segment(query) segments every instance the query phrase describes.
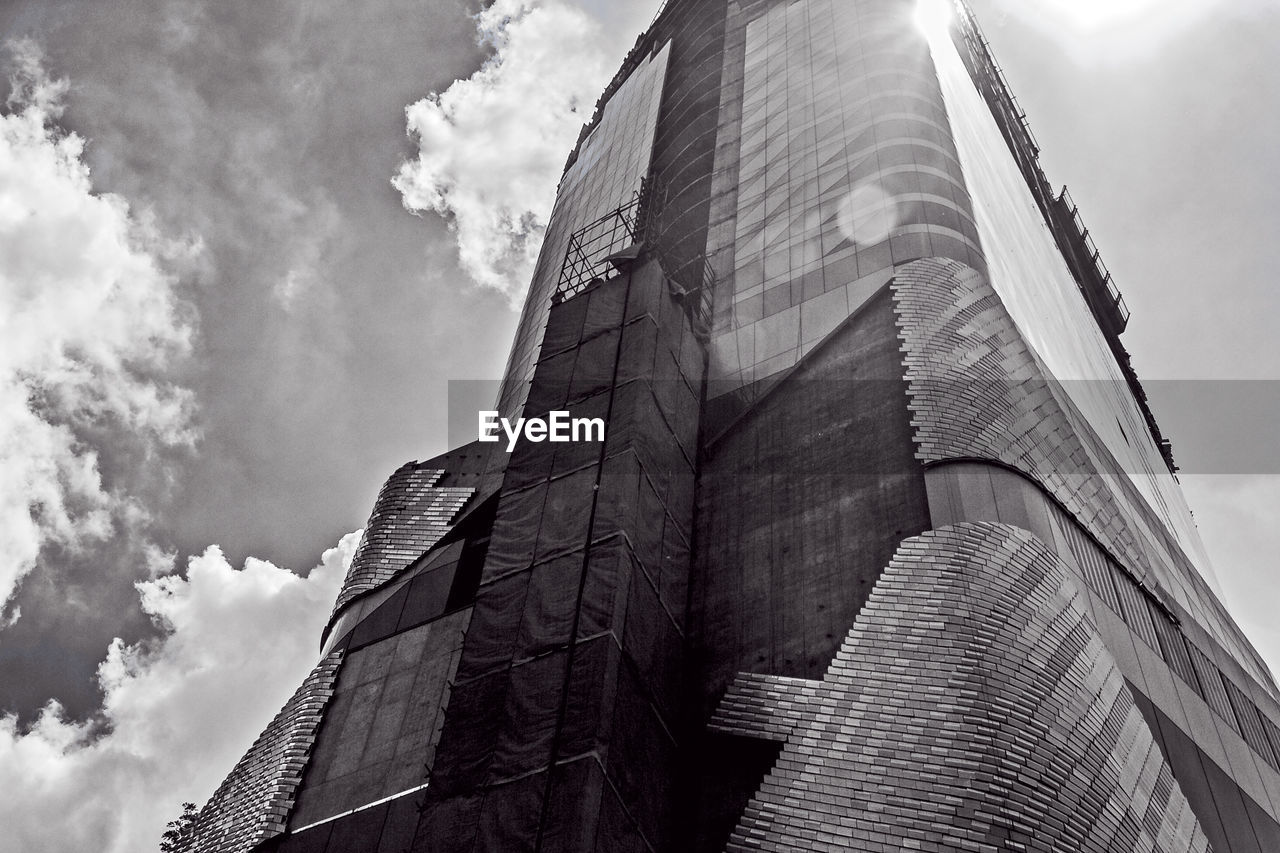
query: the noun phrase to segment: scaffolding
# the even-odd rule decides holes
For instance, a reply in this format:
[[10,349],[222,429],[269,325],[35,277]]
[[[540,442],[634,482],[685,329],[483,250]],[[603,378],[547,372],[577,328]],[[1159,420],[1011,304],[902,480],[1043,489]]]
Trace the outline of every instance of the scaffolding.
[[695,332],[704,337],[709,335],[712,318],[713,296],[716,276],[704,253],[681,262],[665,249],[660,222],[665,193],[651,180],[646,180],[630,201],[574,232],[570,238],[552,302],[559,303],[614,277],[630,262],[645,254],[658,260],[670,284],[673,295],[682,302],[691,319]]

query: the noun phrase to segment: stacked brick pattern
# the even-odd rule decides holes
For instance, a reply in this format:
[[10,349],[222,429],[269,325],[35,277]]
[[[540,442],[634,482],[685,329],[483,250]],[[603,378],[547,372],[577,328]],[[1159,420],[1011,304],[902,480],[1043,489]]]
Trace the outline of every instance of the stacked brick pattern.
[[[905,541],[882,577],[823,681],[797,690],[769,719],[793,725],[776,765],[749,806],[727,846],[728,851],[770,850],[945,851],[1208,851],[1208,843],[1063,566],[1045,545],[1026,531],[1004,525],[978,523],[942,528]],[[761,708],[790,686],[779,679],[740,679],[713,725],[725,733],[760,736]]]
[[1108,455],[1095,441],[1085,445],[1089,432],[1054,386],[984,275],[955,261],[929,258],[900,267],[892,285],[919,459],[927,464],[967,458],[993,459],[1024,472],[1040,484],[1146,585],[1168,591],[1261,683],[1269,683],[1264,666],[1198,573],[1165,534],[1125,475],[1116,468],[1098,469]]
[[[1061,502],[1071,517],[1055,509],[1055,519],[1087,583],[1143,642],[1204,700],[1226,726],[1239,734],[1268,766],[1280,770],[1280,730],[1151,600],[1151,589],[1168,590],[1261,685],[1271,684],[1264,667],[1217,600],[1189,566],[1178,575],[1203,587],[1199,595],[1180,595],[1168,569],[1152,555],[1178,560],[1176,546],[1154,547],[1150,524],[1140,527],[1141,498],[1127,492],[1128,480],[1123,474],[1101,475],[1081,439],[1088,436],[1063,397],[1056,395],[1045,371],[1027,345],[984,275],[953,261],[932,258],[903,267],[892,284],[903,349],[919,459],[930,463],[969,458],[994,459],[1025,473]],[[1077,524],[1119,558],[1119,562],[1076,528]],[[1229,690],[1239,698],[1230,703]]]
[[342,652],[334,652],[322,660],[219,787],[199,814],[191,853],[242,853],[283,832],[326,705],[332,694],[342,658]]
[[928,463],[957,458],[992,458],[1028,473],[1045,485],[1089,530],[1145,570],[1150,559],[1119,511],[1108,484],[1098,477],[1090,459],[1033,356],[994,291],[979,272],[952,261],[933,259],[913,263],[899,270],[893,284],[919,459]]
[[349,602],[363,593],[376,589],[390,580],[440,540],[449,530],[452,522],[474,492],[473,488],[441,487],[435,486],[446,472],[409,463],[397,470],[382,487],[334,608],[335,615]]
[[711,725],[712,730],[749,736],[765,740],[785,742],[804,720],[806,714],[820,703],[819,688],[821,683],[813,680],[752,673],[741,673],[727,690],[716,712]]
[[[1250,696],[1249,682],[1224,670],[1198,644],[1211,649],[1202,635],[1193,640],[1165,597],[1144,586],[1088,535],[1073,518],[1051,501],[1034,481],[1007,469],[970,461],[937,466],[930,472],[931,513],[936,526],[963,521],[991,521],[1011,524],[1035,532],[1043,541],[1055,543],[1057,555],[1074,570],[1076,578],[1096,594],[1094,615],[1097,619],[1105,608],[1132,634],[1132,641],[1142,645],[1200,698],[1222,723],[1218,731],[1235,730],[1262,761],[1280,773],[1280,729],[1269,715]],[[1147,676],[1126,670],[1123,661],[1121,665],[1127,676],[1144,683]],[[1099,617],[1100,626],[1110,621]]]

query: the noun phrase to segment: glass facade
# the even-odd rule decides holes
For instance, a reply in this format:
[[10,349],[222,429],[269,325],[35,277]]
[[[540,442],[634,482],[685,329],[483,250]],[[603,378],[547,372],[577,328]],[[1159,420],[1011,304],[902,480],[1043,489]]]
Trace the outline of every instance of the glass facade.
[[669,44],[642,61],[606,103],[597,125],[578,147],[576,158],[563,175],[510,355],[497,405],[503,416],[514,418],[521,413],[540,348],[552,294],[556,288],[572,233],[634,199],[648,173],[668,61]]
[[[1182,553],[1173,553],[1163,532],[1143,529],[1158,585],[1192,613],[1239,662],[1264,681],[1246,642],[1207,586],[1214,580],[1205,550],[1176,480],[1168,470],[1126,381],[991,114],[951,41],[934,44],[937,70],[982,242],[991,284],[1026,341],[1067,399],[1062,400],[1098,471],[1128,480]],[[1202,576],[1195,578],[1180,570],[1183,554]],[[1145,514],[1131,506],[1124,515],[1135,522]],[[1123,501],[1134,491],[1115,487],[1117,499]]]
[[727,393],[775,375],[794,364],[889,280],[894,266],[920,257],[941,256],[978,264],[977,235],[926,46],[900,5],[807,0],[732,14],[713,206],[724,218],[713,226],[708,251],[721,282],[711,361],[712,395]]

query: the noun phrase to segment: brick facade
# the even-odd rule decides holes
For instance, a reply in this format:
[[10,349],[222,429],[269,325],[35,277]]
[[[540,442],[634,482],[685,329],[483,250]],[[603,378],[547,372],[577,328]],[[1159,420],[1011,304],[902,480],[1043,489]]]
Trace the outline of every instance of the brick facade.
[[264,841],[284,832],[297,789],[327,703],[332,695],[342,657],[342,652],[335,652],[323,659],[250,748],[199,813],[191,853],[244,853]]
[[823,681],[798,684],[746,676],[734,685],[712,726],[728,734],[758,738],[762,722],[774,737],[789,727],[781,755],[734,832],[726,850],[842,850],[893,853],[906,849],[939,851],[1058,850],[1087,851],[1146,850],[1161,853],[1204,853],[1208,843],[1110,656],[1081,604],[1079,591],[1053,553],[1026,530],[984,523],[945,527],[906,541],[882,576]]
[[435,486],[444,474],[443,470],[428,468],[409,462],[392,474],[380,491],[334,608],[335,615],[354,599],[385,584],[442,538],[448,531],[453,520],[474,493],[474,488],[440,487]]

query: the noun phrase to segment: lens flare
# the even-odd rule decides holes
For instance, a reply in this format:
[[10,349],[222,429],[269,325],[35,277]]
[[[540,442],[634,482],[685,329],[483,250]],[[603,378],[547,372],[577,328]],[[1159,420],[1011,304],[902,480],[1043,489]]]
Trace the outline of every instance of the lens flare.
[[892,230],[898,223],[898,214],[896,202],[882,187],[874,183],[866,183],[857,187],[842,201],[837,214],[837,224],[842,235],[859,246],[864,247],[879,243],[888,238]]

